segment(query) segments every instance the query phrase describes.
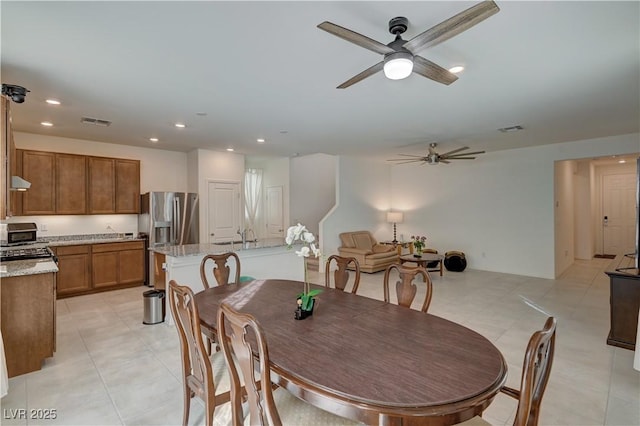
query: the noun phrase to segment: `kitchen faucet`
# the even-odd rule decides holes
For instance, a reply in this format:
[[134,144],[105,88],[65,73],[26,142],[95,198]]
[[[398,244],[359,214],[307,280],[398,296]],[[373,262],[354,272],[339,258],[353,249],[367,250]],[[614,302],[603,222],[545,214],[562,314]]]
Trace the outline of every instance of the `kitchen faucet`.
[[253,241],[255,241],[255,234],[253,230],[251,229],[246,229],[246,228],[243,230],[241,232],[239,227],[236,233],[241,236],[243,245],[246,244],[247,240],[247,231],[249,231],[252,233],[253,237]]
[[238,228],[237,233],[238,234],[241,236],[243,246],[246,242],[246,233],[247,229],[245,228],[244,230],[240,231],[240,228]]

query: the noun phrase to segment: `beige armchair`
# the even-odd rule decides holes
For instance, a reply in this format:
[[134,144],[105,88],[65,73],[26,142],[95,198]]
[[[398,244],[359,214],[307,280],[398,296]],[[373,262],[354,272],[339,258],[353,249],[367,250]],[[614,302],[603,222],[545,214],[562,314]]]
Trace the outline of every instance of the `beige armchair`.
[[370,273],[384,270],[391,264],[398,263],[399,257],[395,248],[391,245],[378,244],[376,240],[369,231],[356,231],[352,232],[347,232],[339,234],[342,245],[338,248],[340,256],[347,257],[353,257],[358,261],[361,271]]

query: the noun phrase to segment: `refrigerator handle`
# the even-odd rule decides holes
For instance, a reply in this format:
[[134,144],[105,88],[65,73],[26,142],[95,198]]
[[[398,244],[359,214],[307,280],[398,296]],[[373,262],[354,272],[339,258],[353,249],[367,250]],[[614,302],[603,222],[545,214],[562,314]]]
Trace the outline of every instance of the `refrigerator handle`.
[[179,245],[183,244],[182,237],[182,231],[181,227],[182,222],[180,209],[179,200],[180,199],[176,198],[174,200],[174,209],[175,213],[174,214],[176,234],[176,241],[178,245]]
[[172,199],[172,209],[171,226],[172,230],[171,235],[172,242],[175,246],[176,245],[178,244],[177,237],[177,222],[176,218],[177,216],[176,199]]

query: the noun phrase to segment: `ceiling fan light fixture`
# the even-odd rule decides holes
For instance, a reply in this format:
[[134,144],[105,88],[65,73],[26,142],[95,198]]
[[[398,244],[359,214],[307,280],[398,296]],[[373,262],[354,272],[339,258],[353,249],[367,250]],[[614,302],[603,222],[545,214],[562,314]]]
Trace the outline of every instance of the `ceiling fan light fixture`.
[[397,52],[391,53],[385,56],[384,61],[384,66],[383,68],[385,76],[389,79],[394,80],[400,80],[408,77],[413,72],[413,57],[412,53],[399,51]]

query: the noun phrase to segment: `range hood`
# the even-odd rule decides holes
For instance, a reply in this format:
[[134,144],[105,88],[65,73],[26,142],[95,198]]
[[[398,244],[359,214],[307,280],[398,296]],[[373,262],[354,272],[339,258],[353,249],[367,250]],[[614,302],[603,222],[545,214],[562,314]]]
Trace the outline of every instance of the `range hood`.
[[31,184],[31,183],[22,178],[18,176],[12,176],[11,179],[11,185],[10,189],[12,190],[19,191],[25,191],[30,188]]

